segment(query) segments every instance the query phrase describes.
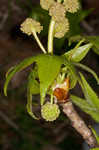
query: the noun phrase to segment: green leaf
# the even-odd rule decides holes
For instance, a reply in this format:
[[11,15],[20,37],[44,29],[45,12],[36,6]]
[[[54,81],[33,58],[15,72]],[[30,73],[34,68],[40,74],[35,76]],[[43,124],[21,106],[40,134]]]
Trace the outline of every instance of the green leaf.
[[86,112],[86,110],[92,111],[96,111],[96,109],[89,104],[86,100],[77,96],[71,94],[70,97],[74,103],[78,106],[84,111]]
[[66,57],[68,59],[75,62],[79,62],[86,56],[90,49],[91,49],[92,45],[91,43],[87,44],[83,45],[85,46],[81,46],[77,48],[76,47],[68,52],[67,52],[64,54]]
[[64,64],[65,64],[68,71],[65,72],[67,72],[67,76],[69,76],[70,80],[70,89],[74,88],[77,82],[78,78],[76,70],[74,66],[71,62],[66,59],[65,58]]
[[86,41],[84,42],[89,42],[93,44],[92,49],[95,53],[99,55],[99,36],[87,36],[75,35],[77,36],[73,36],[69,38],[69,42],[71,45],[72,42],[76,42],[84,38]]
[[46,94],[48,89],[53,82],[57,76],[60,70],[61,65],[63,64],[63,59],[64,61],[63,57],[59,56],[51,55],[41,54],[43,55],[38,55],[36,60],[37,62],[38,70],[38,74],[40,81],[40,89],[41,101],[41,105],[43,105],[45,97]]
[[99,148],[92,148],[94,149],[89,149],[92,150],[99,150]]
[[99,143],[99,137],[94,129],[95,128],[91,128],[93,133],[95,135],[98,145]]
[[64,37],[60,39],[54,39],[55,45],[55,50],[57,50],[57,54],[60,54],[62,52],[60,50],[62,49],[63,45],[66,45],[66,39],[68,39],[72,36],[79,35],[77,34],[81,35],[82,31],[83,31],[80,26],[80,22],[87,16],[88,16],[88,14],[93,10],[81,10],[77,11],[78,12],[71,14],[73,13],[68,13],[67,11],[66,15],[69,20],[70,25],[70,29],[68,33],[66,33]]
[[99,110],[98,110],[87,102],[85,99],[78,97],[74,95],[70,95],[70,97],[73,102],[74,104],[75,102],[75,106],[76,105],[82,109],[82,110],[88,114],[97,122],[99,122]]
[[85,36],[86,40],[92,43],[93,45],[93,49],[95,53],[99,55],[99,36]]
[[38,94],[40,90],[39,89],[39,84],[36,82],[35,77],[35,72],[31,71],[31,72],[28,79],[27,92],[27,110],[28,112],[33,118],[38,120],[40,118],[38,118],[33,114],[32,107],[32,94]]
[[91,73],[96,80],[97,82],[98,85],[99,83],[99,79],[96,73],[90,68],[80,63],[77,63],[73,62],[74,65],[81,68],[90,73]]
[[32,70],[29,76],[28,83],[28,85],[30,89],[30,91],[33,95],[41,93],[40,92],[40,85],[38,81],[37,80],[38,77],[37,70],[33,69],[35,70]]
[[21,62],[20,64],[16,65],[14,69],[9,73],[8,73],[4,86],[4,93],[6,97],[7,95],[7,88],[10,81],[15,74],[16,73],[22,70],[30,65],[35,61],[35,57],[32,57],[28,58]]
[[83,87],[81,84],[82,88],[82,89],[84,93],[85,97],[89,104],[91,104],[91,105],[99,110],[99,99],[95,92],[94,91],[87,82],[82,74],[80,72],[81,81],[82,79]]
[[89,10],[81,10],[81,9],[75,13],[69,13],[67,12],[66,16],[68,17],[70,24],[70,29],[68,33],[67,34],[68,37],[74,36],[75,35],[83,33],[82,32],[82,28],[80,27],[80,23],[85,17],[89,15],[92,10],[91,9]]

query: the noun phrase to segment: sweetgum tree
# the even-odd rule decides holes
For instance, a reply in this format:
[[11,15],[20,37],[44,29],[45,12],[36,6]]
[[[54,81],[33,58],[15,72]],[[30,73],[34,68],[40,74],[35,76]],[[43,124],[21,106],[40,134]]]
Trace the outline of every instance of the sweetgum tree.
[[[63,38],[67,34],[70,29],[70,25],[69,20],[67,17],[67,13],[73,13],[77,12],[80,7],[80,3],[76,0],[40,0],[41,7],[49,12],[50,20],[49,28],[48,33],[48,45],[46,50],[40,40],[37,33],[40,33],[43,28],[39,22],[31,18],[28,18],[22,23],[20,28],[22,32],[28,35],[28,36],[33,35],[43,53],[44,54],[39,54],[35,56],[31,56],[31,57],[24,60],[17,65],[9,69],[6,75],[6,80],[4,86],[4,93],[7,97],[7,88],[10,81],[15,74],[16,73],[33,64],[34,65],[29,74],[28,80],[27,91],[27,110],[30,115],[35,119],[40,119],[41,117],[46,121],[52,121],[56,120],[59,116],[60,112],[60,108],[61,106],[64,113],[71,121],[73,126],[82,136],[86,142],[87,142],[91,149],[95,150],[99,149],[99,139],[94,130],[87,127],[83,120],[78,114],[73,106],[73,102],[78,106],[85,112],[90,115],[97,122],[99,122],[99,98],[87,82],[85,78],[81,72],[78,72],[77,68],[79,67],[84,70],[92,74],[96,80],[99,85],[99,79],[96,73],[90,68],[80,63],[80,62],[87,54],[91,48],[95,47],[96,42],[93,42],[92,38],[82,36],[70,37],[70,42],[78,40],[78,44],[72,49],[60,56],[54,54],[55,51],[53,47],[53,42],[54,38]],[[32,95],[36,94],[40,94],[41,116],[34,115],[32,107],[33,103]],[[80,85],[84,94],[85,98],[81,98],[75,95],[71,94],[71,89],[75,88],[77,82]],[[50,99],[46,101],[46,95],[49,95]]]

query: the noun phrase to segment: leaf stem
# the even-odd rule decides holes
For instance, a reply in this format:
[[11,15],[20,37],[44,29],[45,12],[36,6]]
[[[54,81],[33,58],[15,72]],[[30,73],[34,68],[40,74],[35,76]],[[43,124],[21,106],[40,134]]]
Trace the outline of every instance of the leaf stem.
[[54,98],[53,94],[51,94],[51,104],[53,104],[53,98]]
[[35,39],[36,39],[37,42],[39,46],[43,52],[44,53],[46,53],[46,51],[38,37],[35,31],[32,31],[33,34]]
[[48,38],[48,53],[54,54],[53,53],[53,45],[54,31],[55,21],[51,19],[50,25],[49,25]]
[[78,43],[75,47],[74,49],[80,48],[78,47],[85,41],[84,37],[82,40],[78,42]]

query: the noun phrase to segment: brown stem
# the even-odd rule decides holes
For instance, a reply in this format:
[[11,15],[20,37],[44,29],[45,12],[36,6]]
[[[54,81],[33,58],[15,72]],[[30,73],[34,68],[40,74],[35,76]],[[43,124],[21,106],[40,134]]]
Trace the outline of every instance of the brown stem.
[[91,130],[91,129],[88,128],[85,123],[75,110],[71,101],[69,101],[67,102],[63,104],[62,103],[63,111],[68,117],[71,121],[72,122],[72,126],[81,134],[84,139],[88,144],[90,147],[90,148],[94,148],[99,147],[99,145],[97,143],[96,139]]

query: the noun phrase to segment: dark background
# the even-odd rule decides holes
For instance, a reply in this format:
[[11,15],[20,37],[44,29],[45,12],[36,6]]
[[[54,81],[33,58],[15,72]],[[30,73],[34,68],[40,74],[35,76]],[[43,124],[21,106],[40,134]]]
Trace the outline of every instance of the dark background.
[[[28,114],[26,110],[26,90],[25,85],[28,73],[28,69],[16,74],[12,80],[9,87],[8,93],[8,97],[3,96],[3,86],[5,78],[5,74],[10,67],[16,64],[25,58],[36,54],[40,52],[39,48],[34,39],[33,39],[22,34],[19,29],[20,25],[23,21],[29,14],[30,10],[30,5],[28,0],[21,0],[21,3],[17,0],[0,0],[0,89],[1,87],[0,96],[0,150],[58,150],[81,150],[83,141],[82,137],[72,128],[68,119],[62,114],[58,120],[52,123],[48,123],[43,120],[37,121],[33,120]],[[82,0],[82,8],[85,9],[95,8],[80,24],[81,27],[86,35],[99,35],[99,0]],[[99,68],[99,62],[98,57],[95,53],[91,52],[83,62],[92,67],[98,74]],[[80,115],[83,117],[87,124],[94,124],[94,122],[89,116],[84,113],[78,108],[76,108]],[[97,87],[93,80],[89,77],[88,79],[90,83],[97,92],[99,92],[99,87]],[[40,36],[41,41],[46,45],[47,40],[47,36]],[[40,2],[37,0],[31,0],[31,4],[34,5]],[[76,94],[78,91],[78,87],[75,90]],[[39,99],[38,95],[35,99]]]

